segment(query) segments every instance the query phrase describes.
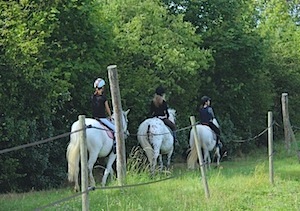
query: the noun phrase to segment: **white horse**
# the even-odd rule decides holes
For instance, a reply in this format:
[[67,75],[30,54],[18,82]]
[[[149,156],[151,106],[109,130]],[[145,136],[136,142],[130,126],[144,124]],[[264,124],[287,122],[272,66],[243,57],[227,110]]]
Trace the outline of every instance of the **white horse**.
[[[198,141],[202,143],[201,149],[202,147],[203,151],[203,159],[204,163],[208,165],[208,167],[210,167],[211,161],[210,153],[214,148],[215,150],[215,154],[217,158],[217,166],[219,166],[220,160],[220,145],[216,146],[216,142],[217,138],[215,133],[209,126],[205,125],[198,124],[197,126],[196,124],[196,128],[198,139]],[[189,143],[190,149],[187,160],[187,164],[189,169],[195,169],[197,163],[198,157],[197,151],[195,143],[194,131],[194,127],[190,132],[190,136]],[[213,122],[219,129],[219,125],[216,119],[215,120],[214,118]]]
[[[113,138],[107,134],[107,128],[101,124],[98,120],[91,118],[85,118],[85,125],[89,127],[86,130],[86,134],[87,148],[89,157],[88,162],[88,170],[90,183],[89,183],[91,187],[95,187],[95,182],[92,171],[95,163],[98,157],[104,157],[108,156],[107,164],[102,180],[102,186],[105,186],[107,178],[110,173],[113,174],[112,166],[116,158],[116,154],[112,151],[113,143]],[[72,124],[71,130],[70,141],[68,146],[66,155],[68,163],[68,180],[75,183],[74,191],[79,191],[78,176],[79,171],[80,151],[80,133],[74,131],[80,130],[81,128],[78,120]],[[125,111],[127,112],[122,111],[122,124],[125,134],[125,139],[129,134],[127,129],[128,121],[127,116],[130,110]],[[111,118],[114,120],[114,113]]]
[[[157,163],[157,159],[159,156],[160,169],[164,168],[163,167],[163,162],[162,155],[167,155],[167,167],[170,167],[171,157],[173,153],[174,149],[174,138],[171,129],[165,125],[163,121],[157,117],[147,119],[141,123],[138,129],[137,138],[140,144],[145,152],[150,163],[150,169],[153,174]],[[169,115],[169,120],[175,124],[175,120],[176,120],[175,116],[176,112],[174,109],[168,109]]]

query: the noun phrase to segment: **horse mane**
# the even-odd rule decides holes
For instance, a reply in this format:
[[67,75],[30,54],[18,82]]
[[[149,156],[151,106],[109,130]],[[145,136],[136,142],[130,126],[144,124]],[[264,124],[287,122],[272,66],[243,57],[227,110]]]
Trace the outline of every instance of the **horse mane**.
[[176,110],[172,108],[168,108],[169,115],[174,119],[174,124],[176,120]]
[[220,126],[216,118],[213,119],[213,124],[219,128],[220,128]]

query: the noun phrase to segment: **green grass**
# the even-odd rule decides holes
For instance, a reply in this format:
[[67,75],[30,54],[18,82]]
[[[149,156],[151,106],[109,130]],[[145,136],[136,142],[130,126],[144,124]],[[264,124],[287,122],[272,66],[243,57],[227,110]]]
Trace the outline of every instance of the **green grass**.
[[[120,189],[97,189],[89,193],[89,203],[90,210],[115,210],[146,211],[159,210],[163,211],[184,210],[256,210],[300,210],[300,165],[296,156],[286,156],[283,152],[279,151],[275,154],[274,161],[274,166],[275,176],[273,185],[269,182],[268,156],[262,151],[250,155],[245,158],[222,162],[221,168],[213,168],[207,172],[207,177],[210,194],[210,198],[206,198],[199,170],[187,170],[185,164],[175,164],[171,170],[160,174],[151,179],[145,169],[139,172],[129,168],[126,178],[127,185],[153,181],[172,176],[175,178],[142,186],[136,186]],[[34,210],[73,195],[74,193],[72,187],[70,187],[54,190],[24,193],[25,194],[10,194],[0,195],[0,210]],[[81,210],[81,196],[77,196],[72,199],[44,209],[45,210]],[[112,181],[107,186],[113,186],[117,184],[116,181]]]

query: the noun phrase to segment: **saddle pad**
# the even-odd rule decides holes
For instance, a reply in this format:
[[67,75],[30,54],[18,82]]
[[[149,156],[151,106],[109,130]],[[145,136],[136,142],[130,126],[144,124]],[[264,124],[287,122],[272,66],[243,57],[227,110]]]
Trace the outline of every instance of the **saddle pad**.
[[114,139],[115,138],[113,133],[111,129],[107,127],[104,123],[97,119],[97,120],[103,127],[109,137],[109,138]]

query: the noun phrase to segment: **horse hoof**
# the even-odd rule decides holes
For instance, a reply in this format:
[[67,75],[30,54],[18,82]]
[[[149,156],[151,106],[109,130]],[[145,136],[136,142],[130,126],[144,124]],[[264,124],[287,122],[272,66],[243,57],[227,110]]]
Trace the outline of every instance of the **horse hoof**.
[[89,191],[93,191],[97,188],[94,186],[89,186],[88,189]]

